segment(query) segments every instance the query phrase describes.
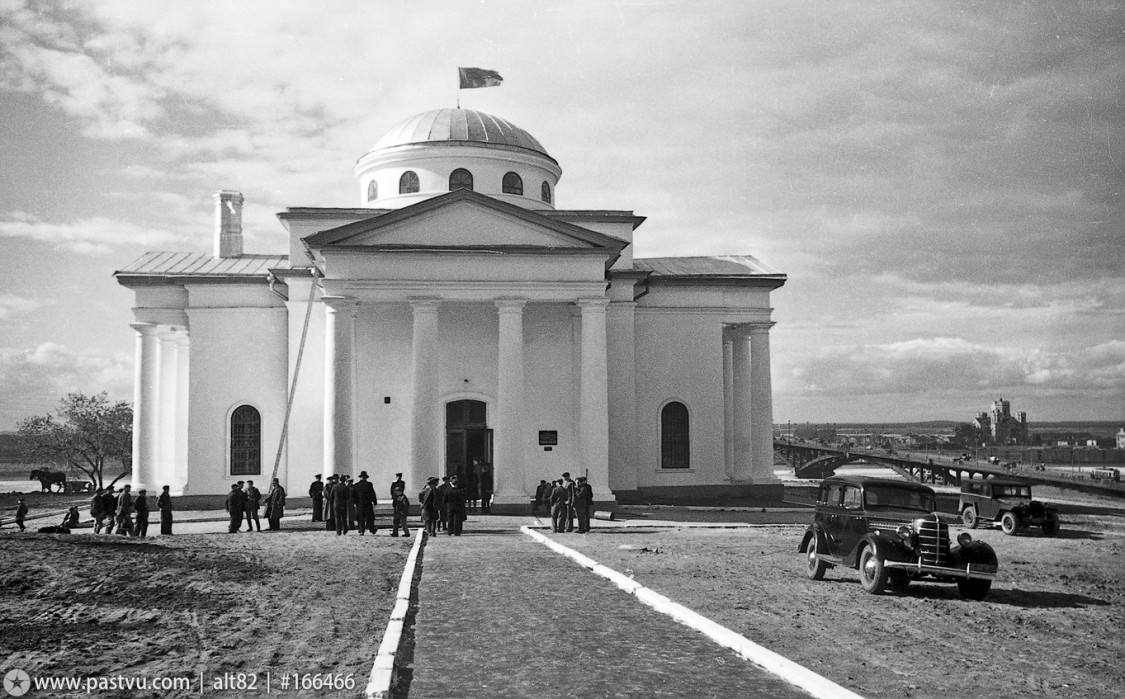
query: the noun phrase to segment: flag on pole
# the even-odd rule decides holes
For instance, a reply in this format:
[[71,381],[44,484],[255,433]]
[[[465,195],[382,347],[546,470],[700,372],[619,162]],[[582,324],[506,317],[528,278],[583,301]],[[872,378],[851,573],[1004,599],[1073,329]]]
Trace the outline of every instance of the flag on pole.
[[460,89],[480,88],[498,86],[502,84],[503,79],[500,74],[493,70],[470,67],[459,67]]

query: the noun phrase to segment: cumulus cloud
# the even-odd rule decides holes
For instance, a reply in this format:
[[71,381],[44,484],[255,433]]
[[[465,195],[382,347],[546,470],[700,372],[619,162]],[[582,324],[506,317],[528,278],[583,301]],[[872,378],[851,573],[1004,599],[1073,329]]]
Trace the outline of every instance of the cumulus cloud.
[[20,420],[26,417],[53,411],[62,397],[71,392],[98,393],[106,391],[112,399],[131,400],[133,379],[132,372],[133,358],[126,356],[106,356],[90,352],[76,351],[58,343],[44,343],[29,349],[0,349],[0,384],[5,388],[0,394],[0,429],[13,429]]
[[45,242],[83,254],[96,255],[108,255],[115,245],[140,245],[151,248],[160,247],[178,238],[167,230],[149,228],[125,221],[116,221],[100,217],[91,218],[71,223],[51,223],[43,221],[30,214],[16,211],[7,213],[0,221],[0,236],[24,238]]
[[12,294],[6,294],[0,293],[0,320],[18,314],[34,310],[48,304],[48,302],[24,297]]

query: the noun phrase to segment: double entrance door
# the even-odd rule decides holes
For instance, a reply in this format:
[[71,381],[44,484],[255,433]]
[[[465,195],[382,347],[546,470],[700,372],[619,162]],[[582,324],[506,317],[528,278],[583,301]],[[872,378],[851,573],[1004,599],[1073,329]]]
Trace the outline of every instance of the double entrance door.
[[446,476],[457,475],[468,500],[473,501],[482,499],[482,489],[490,494],[493,490],[494,476],[492,471],[493,433],[487,426],[486,403],[474,400],[460,400],[446,404]]

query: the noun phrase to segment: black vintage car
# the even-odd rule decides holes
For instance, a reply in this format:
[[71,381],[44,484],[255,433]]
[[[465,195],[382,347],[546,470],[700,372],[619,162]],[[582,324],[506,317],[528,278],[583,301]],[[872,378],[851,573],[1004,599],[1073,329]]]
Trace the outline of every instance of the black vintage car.
[[966,532],[957,537],[957,544],[951,544],[948,526],[936,512],[935,493],[930,487],[910,482],[867,477],[833,476],[821,483],[813,522],[805,532],[798,550],[806,555],[806,573],[812,580],[821,580],[829,567],[842,566],[858,569],[862,586],[868,593],[881,594],[888,586],[897,592],[905,589],[911,580],[927,579],[939,582],[956,582],[962,598],[977,600],[986,597],[997,571],[997,558],[992,548],[983,542],[974,542]]
[[1024,481],[999,478],[989,478],[984,480],[966,479],[962,483],[958,510],[966,527],[973,528],[999,523],[1003,532],[1008,535],[1015,535],[1020,529],[1039,527],[1047,537],[1057,536],[1060,528],[1060,520],[1057,510],[1040,501],[1033,499],[1031,486]]

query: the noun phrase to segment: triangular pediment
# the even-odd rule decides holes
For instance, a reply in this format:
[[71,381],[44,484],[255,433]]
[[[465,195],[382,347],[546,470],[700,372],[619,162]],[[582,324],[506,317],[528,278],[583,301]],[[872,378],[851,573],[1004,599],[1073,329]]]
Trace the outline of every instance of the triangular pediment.
[[350,247],[360,248],[489,249],[601,249],[609,251],[620,250],[627,242],[582,227],[549,218],[537,213],[466,190],[460,190],[398,210],[308,236],[304,239],[311,249]]

